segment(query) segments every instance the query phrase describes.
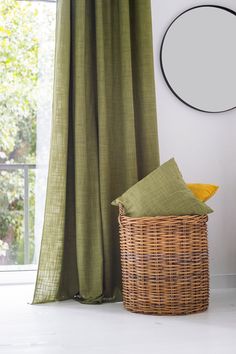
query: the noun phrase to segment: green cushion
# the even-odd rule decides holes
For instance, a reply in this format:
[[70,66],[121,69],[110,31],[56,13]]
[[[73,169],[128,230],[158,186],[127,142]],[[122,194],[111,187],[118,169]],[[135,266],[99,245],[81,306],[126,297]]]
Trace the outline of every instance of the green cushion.
[[185,215],[201,215],[213,212],[214,211],[203,202],[196,198],[190,189],[186,185],[174,159],[172,158],[134,185],[118,198],[111,203],[117,206],[120,202],[124,207],[127,216],[139,217],[146,216]]

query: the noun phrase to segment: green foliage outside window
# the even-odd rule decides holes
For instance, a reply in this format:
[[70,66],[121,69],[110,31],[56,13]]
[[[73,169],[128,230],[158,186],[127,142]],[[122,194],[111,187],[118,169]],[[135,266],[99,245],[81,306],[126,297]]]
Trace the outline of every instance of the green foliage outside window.
[[[0,0],[0,7],[0,163],[35,163],[36,147],[37,98],[38,80],[39,76],[38,59],[39,44],[38,33],[38,9],[35,3],[12,0]],[[24,264],[24,242],[23,213],[24,203],[23,170],[13,171],[0,171],[0,241],[0,265],[7,264]],[[29,201],[30,213],[29,217],[30,241],[30,262],[32,262],[34,247],[33,237],[34,231],[34,172],[30,171],[29,178],[30,184]],[[6,242],[10,249],[1,252],[1,247],[7,247]]]

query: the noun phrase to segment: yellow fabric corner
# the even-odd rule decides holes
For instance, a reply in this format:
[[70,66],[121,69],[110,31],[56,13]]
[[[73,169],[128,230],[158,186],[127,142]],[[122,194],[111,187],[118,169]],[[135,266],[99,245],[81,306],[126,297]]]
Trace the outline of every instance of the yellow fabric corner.
[[211,198],[216,192],[217,191],[219,187],[215,185],[207,184],[187,184],[187,186],[193,193],[198,199],[204,202]]

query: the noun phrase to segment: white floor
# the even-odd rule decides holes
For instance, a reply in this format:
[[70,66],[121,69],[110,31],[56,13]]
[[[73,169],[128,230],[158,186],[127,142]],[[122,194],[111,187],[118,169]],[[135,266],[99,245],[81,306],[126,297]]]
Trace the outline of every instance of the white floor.
[[72,300],[63,302],[40,305],[29,305],[30,295],[32,291],[32,286],[25,285],[21,286],[0,286],[0,354],[32,354],[36,353],[45,354],[68,354],[72,353],[85,354],[179,354],[236,354],[236,289],[218,290],[212,292],[210,309],[204,313],[186,316],[168,317],[163,317],[132,314],[123,309],[122,304],[82,305]]

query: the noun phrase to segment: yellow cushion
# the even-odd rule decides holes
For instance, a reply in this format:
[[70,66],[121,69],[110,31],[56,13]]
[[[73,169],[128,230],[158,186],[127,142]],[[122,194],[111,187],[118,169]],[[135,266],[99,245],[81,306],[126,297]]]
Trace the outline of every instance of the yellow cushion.
[[187,184],[187,186],[199,200],[203,201],[203,202],[208,200],[210,198],[215,194],[219,187],[215,185],[207,184]]

